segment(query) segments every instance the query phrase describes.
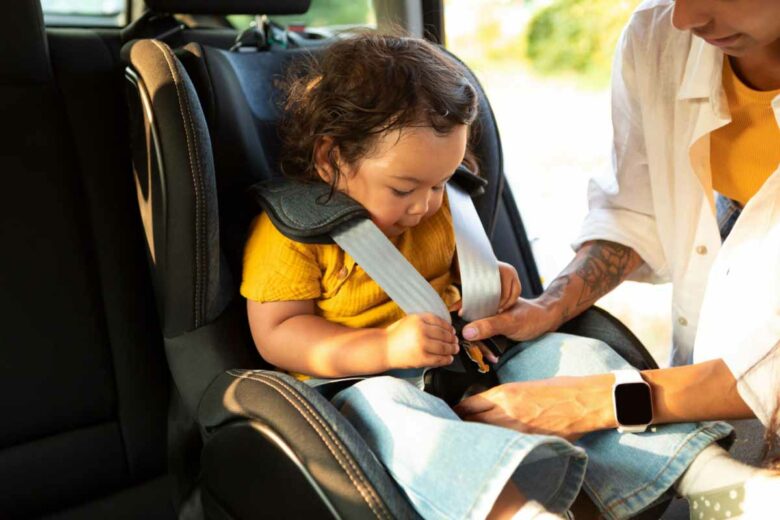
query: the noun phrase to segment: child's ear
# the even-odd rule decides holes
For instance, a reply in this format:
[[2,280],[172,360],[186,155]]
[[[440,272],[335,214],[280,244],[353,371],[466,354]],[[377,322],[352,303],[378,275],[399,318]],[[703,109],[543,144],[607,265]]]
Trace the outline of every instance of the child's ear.
[[327,136],[322,138],[315,144],[314,155],[315,168],[320,178],[327,183],[332,184],[334,175],[333,168],[329,159],[331,154],[335,154],[336,159],[338,160],[338,150],[335,146],[333,139]]

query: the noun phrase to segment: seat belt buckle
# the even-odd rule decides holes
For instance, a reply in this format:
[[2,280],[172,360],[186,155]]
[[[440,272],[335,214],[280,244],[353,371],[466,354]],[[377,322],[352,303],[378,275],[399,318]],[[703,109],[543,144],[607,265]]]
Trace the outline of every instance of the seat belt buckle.
[[490,366],[485,362],[483,353],[480,347],[481,342],[477,341],[473,342],[465,339],[458,341],[462,350],[471,362],[475,363],[478,373],[484,374],[490,371]]
[[462,331],[467,322],[455,312],[451,312],[451,318],[452,324],[455,329],[462,356],[462,361],[467,371],[471,368],[480,374],[487,374],[490,370],[490,366],[485,361],[483,352],[479,346],[484,346],[496,356],[500,356],[503,351],[493,338],[488,338],[477,341],[468,340],[463,338]]

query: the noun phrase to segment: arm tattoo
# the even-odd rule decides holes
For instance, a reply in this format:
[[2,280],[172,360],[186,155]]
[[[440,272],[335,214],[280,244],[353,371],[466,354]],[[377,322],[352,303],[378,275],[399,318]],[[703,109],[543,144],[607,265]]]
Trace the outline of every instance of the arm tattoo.
[[[596,241],[590,243],[578,252],[577,256],[548,287],[542,295],[549,300],[563,302],[560,308],[562,323],[577,315],[622,282],[632,271],[642,263],[642,259],[630,248],[616,243],[605,241]],[[583,280],[581,287],[577,279]]]
[[[566,286],[569,284],[571,276],[567,275],[561,275],[554,279],[545,291],[545,294],[555,299],[559,299],[563,296]],[[567,309],[563,309],[563,313],[561,318],[563,322],[568,321],[570,313]]]
[[600,241],[594,243],[582,263],[575,268],[574,273],[582,278],[584,283],[583,288],[576,307],[588,306],[622,282],[625,277],[630,273],[629,266],[631,266],[634,255],[631,248],[612,242]]

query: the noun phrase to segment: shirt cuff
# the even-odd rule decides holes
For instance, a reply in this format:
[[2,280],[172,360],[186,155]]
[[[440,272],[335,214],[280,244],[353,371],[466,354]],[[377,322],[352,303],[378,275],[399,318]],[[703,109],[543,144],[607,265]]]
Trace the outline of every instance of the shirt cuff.
[[665,283],[670,281],[669,271],[661,245],[658,239],[655,220],[646,215],[626,210],[614,209],[599,209],[591,209],[586,217],[579,236],[571,245],[576,252],[586,241],[603,240],[614,242],[632,248],[642,259],[645,263],[629,276],[629,280],[654,283]]
[[737,355],[725,357],[724,361],[731,371],[737,381],[737,389],[743,400],[753,411],[758,419],[766,426],[770,424],[776,411],[778,411],[780,391],[780,344],[770,351],[767,355],[750,366],[746,366],[744,360]]

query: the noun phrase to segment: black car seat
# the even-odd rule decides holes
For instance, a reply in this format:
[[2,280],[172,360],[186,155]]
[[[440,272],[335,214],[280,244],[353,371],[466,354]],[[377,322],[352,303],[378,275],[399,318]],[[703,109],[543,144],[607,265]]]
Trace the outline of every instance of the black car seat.
[[[241,213],[218,192],[210,138],[200,102],[187,73],[169,47],[157,40],[138,40],[123,48],[124,59],[133,65],[127,69],[136,185],[149,248],[149,259],[169,366],[187,407],[203,432],[201,497],[207,516],[218,518],[282,517],[415,518],[416,514],[357,433],[321,395],[283,373],[247,370],[266,366],[256,353],[247,330],[244,301],[236,296],[240,272],[230,268],[223,238],[224,222]],[[231,1],[219,7],[242,13],[241,2]]]
[[[264,49],[246,53],[191,43],[172,49],[161,40],[139,39],[123,46],[133,131],[134,174],[149,247],[149,257],[168,359],[176,385],[203,432],[202,496],[207,513],[232,518],[249,518],[258,506],[275,515],[301,516],[301,510],[351,517],[376,516],[409,517],[415,514],[360,438],[320,395],[285,375],[264,370],[247,331],[244,300],[238,295],[241,249],[253,210],[247,206],[244,192],[250,184],[275,175],[279,144],[276,130],[279,114],[275,81],[290,61],[309,54],[312,49]],[[480,138],[475,148],[490,187],[476,203],[478,211],[499,257],[513,263],[520,274],[526,297],[539,293],[540,285],[514,202],[504,181],[500,139],[487,99],[481,94]],[[605,339],[639,368],[655,367],[651,357],[628,330],[603,311],[593,310],[566,326],[567,330]],[[288,13],[307,8],[308,2],[232,0],[213,5],[183,0],[146,1],[153,11],[222,14],[245,12]],[[188,41],[186,33],[164,38],[178,44]]]
[[125,127],[126,115],[118,87],[118,53],[97,37],[82,32],[66,47],[47,41],[39,0],[22,0],[5,10],[0,25],[0,155],[3,184],[0,207],[0,417],[0,518],[52,517],[63,518],[176,518],[166,466],[166,421],[169,399],[169,377],[162,349],[149,276],[145,268],[142,230],[135,205]]

